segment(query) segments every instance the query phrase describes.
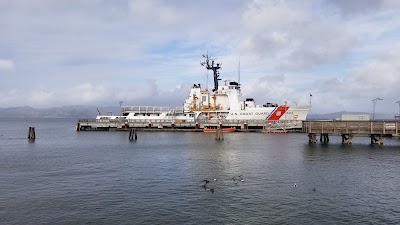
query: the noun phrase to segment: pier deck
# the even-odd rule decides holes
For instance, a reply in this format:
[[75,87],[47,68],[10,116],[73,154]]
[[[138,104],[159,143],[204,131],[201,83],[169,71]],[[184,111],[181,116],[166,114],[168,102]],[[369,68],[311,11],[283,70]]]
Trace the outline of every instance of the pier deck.
[[77,125],[77,131],[104,130],[118,130],[132,128],[145,128],[152,129],[169,130],[173,129],[178,130],[196,130],[208,127],[213,128],[219,127],[221,123],[223,127],[235,127],[239,130],[261,130],[266,129],[270,130],[293,129],[301,130],[302,126],[302,121],[276,121],[254,120],[230,120],[222,121],[198,120],[194,121],[172,120],[134,120],[118,119],[114,120],[108,119],[79,119]]
[[321,135],[320,142],[329,142],[329,135],[338,135],[342,136],[342,142],[350,144],[354,136],[369,136],[371,139],[371,143],[383,144],[384,137],[391,136],[399,136],[400,130],[400,121],[304,121],[302,127],[303,132],[308,134],[309,138],[309,142],[316,143],[316,135],[319,134]]

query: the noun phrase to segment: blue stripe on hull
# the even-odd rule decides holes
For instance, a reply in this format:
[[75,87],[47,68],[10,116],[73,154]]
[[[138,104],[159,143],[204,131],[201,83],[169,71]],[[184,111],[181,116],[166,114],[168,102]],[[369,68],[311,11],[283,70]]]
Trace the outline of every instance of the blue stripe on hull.
[[268,120],[271,115],[276,111],[278,107],[275,107],[274,110],[272,110],[270,114],[269,114],[265,120]]

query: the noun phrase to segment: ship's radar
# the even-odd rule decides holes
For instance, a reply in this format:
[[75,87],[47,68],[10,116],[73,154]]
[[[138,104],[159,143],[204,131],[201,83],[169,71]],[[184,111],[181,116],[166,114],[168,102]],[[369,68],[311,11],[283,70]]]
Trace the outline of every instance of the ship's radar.
[[219,77],[220,74],[218,70],[221,69],[221,63],[215,63],[214,60],[216,59],[211,59],[209,55],[208,54],[204,55],[203,53],[203,57],[207,60],[204,60],[206,61],[199,63],[207,69],[213,71],[214,79],[214,89],[212,90],[213,92],[217,90],[218,90],[218,81],[221,80]]

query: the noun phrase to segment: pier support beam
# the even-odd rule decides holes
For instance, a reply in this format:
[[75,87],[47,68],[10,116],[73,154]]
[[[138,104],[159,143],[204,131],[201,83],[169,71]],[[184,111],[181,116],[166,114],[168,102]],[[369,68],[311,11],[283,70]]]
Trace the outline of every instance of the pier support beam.
[[76,131],[80,131],[80,123],[78,122],[76,126]]
[[382,135],[378,134],[371,134],[370,136],[371,140],[371,144],[376,144],[383,145],[384,141],[384,137]]
[[309,143],[317,143],[317,135],[313,133],[309,133],[308,135],[309,139]]
[[129,136],[129,140],[132,141],[134,140],[135,142],[137,139],[137,135],[136,128],[131,128],[130,131]]
[[217,127],[215,140],[223,140],[224,138],[223,133],[223,129],[222,131],[223,126],[221,122],[218,127]]
[[325,134],[321,133],[320,140],[321,143],[328,143],[329,141],[329,134]]
[[223,132],[221,127],[218,127],[216,131],[216,135],[215,140],[223,140],[224,139]]
[[29,127],[28,138],[30,140],[35,140],[35,127]]
[[345,144],[352,144],[352,140],[353,136],[352,134],[341,134],[342,139],[342,143]]

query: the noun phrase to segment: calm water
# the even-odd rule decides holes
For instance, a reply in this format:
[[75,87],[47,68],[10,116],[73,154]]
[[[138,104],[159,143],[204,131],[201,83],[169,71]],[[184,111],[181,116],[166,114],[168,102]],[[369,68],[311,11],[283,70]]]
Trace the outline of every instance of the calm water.
[[[317,144],[309,146],[307,134],[277,134],[239,133],[225,134],[225,141],[215,141],[213,134],[195,133],[139,132],[137,142],[129,142],[127,132],[75,132],[75,120],[37,119],[8,120],[0,119],[0,224],[7,224],[400,224],[400,139],[385,139],[385,146],[370,146],[368,138],[355,138],[353,145],[341,145],[339,137],[332,137],[328,145]],[[29,144],[27,137],[29,125],[36,127],[36,141]],[[206,189],[202,187],[204,179],[211,180]],[[240,181],[238,175],[243,175],[244,182]],[[209,192],[212,187],[216,192]]]

